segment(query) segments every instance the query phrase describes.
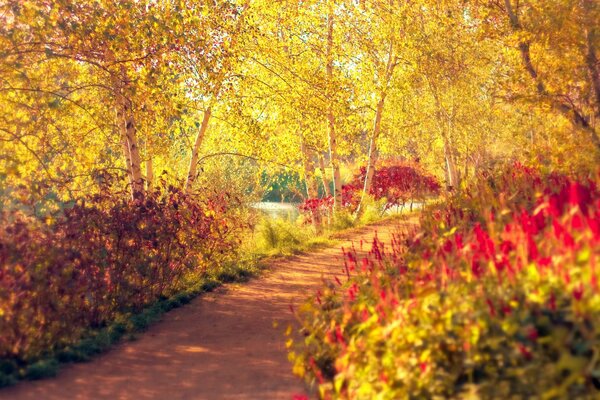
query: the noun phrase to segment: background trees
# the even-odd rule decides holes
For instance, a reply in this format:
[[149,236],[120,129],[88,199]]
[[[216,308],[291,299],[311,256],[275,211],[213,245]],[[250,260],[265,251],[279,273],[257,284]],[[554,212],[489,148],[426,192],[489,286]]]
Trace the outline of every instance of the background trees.
[[363,189],[367,194],[379,160],[415,160],[445,181],[447,187],[458,189],[480,172],[506,159],[530,160],[554,168],[579,169],[593,166],[598,153],[598,123],[600,103],[598,4],[592,1],[457,1],[324,1],[263,3],[258,1],[194,2],[169,0],[157,3],[107,0],[85,3],[64,0],[51,2],[9,1],[0,6],[0,177],[7,192],[20,185],[35,187],[41,199],[50,194],[70,200],[95,191],[103,173],[119,173],[124,179],[114,187],[128,187],[133,198],[141,198],[159,176],[183,186],[191,193],[212,179],[198,179],[206,171],[223,175],[230,164],[245,168],[256,177],[283,173],[298,174],[307,181],[303,195],[310,197],[332,194],[337,208],[341,205],[342,184],[352,178],[347,168],[367,165]]

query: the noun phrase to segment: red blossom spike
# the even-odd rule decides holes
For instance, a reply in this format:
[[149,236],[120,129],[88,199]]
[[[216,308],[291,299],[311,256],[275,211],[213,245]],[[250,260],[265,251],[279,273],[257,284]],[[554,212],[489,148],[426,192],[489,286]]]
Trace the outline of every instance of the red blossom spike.
[[580,301],[583,297],[584,292],[584,288],[582,283],[578,283],[580,284],[578,285],[573,289],[572,294],[575,300]]
[[534,342],[536,342],[539,336],[539,334],[536,328],[534,327],[530,327],[527,331],[527,335],[528,339]]
[[488,298],[486,298],[486,303],[488,306],[489,311],[491,316],[494,317],[496,316],[496,309],[494,306],[492,301]]

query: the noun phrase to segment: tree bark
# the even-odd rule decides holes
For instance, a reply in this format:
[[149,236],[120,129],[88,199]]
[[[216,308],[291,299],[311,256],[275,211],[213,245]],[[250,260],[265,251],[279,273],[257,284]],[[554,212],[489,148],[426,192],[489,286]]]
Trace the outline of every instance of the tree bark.
[[456,166],[453,148],[452,147],[446,135],[444,138],[444,154],[446,166],[447,190],[454,190],[459,188],[460,184],[460,180]]
[[141,159],[137,139],[137,134],[131,99],[126,96],[129,90],[129,82],[127,74],[123,66],[119,75],[112,75],[113,88],[116,96],[116,102],[117,122],[121,139],[122,148],[127,166],[128,173],[130,180],[131,194],[134,199],[142,198],[144,194],[144,181],[141,170]]
[[153,184],[154,175],[153,170],[153,163],[152,158],[148,155],[149,158],[146,161],[146,189],[147,191],[151,190],[151,188]]
[[195,180],[197,176],[197,172],[199,152],[207,130],[212,111],[210,105],[204,112],[203,119],[196,138],[192,152],[185,185],[185,191],[189,193]]
[[332,196],[330,185],[326,175],[326,170],[324,158],[322,154],[318,155],[319,167],[320,165],[322,183],[324,188],[324,192],[326,196]]
[[335,129],[335,118],[333,108],[333,45],[334,13],[332,4],[330,0],[328,9],[327,26],[327,41],[326,56],[327,60],[326,69],[327,83],[328,101],[329,101],[327,113],[328,126],[329,152],[331,166],[334,186],[333,199],[334,197],[334,211],[338,211],[341,207],[342,203],[342,189],[340,168],[337,153],[337,139]]
[[[303,158],[303,163],[307,196],[310,199],[314,199],[318,198],[318,186],[314,171],[314,166],[311,160],[311,155],[309,150],[302,139],[301,146],[301,150]],[[317,234],[322,234],[322,220],[320,210],[314,209],[312,212],[312,222]]]
[[122,112],[120,111],[120,107],[116,106],[117,110],[116,112],[117,118],[117,122],[119,129],[119,133],[121,140],[122,151],[125,163],[125,166],[130,187],[133,187],[133,177],[131,167],[131,161],[128,142],[127,138],[126,131],[122,122],[124,119],[122,116]]
[[600,124],[600,62],[598,59],[595,46],[596,31],[592,29],[587,29],[586,34],[586,45],[587,49],[586,60],[586,64],[590,77],[594,94],[595,106],[594,104],[595,112],[595,119],[596,124]]
[[132,194],[133,198],[142,198],[144,194],[144,181],[141,170],[141,160],[137,138],[137,133],[134,116],[133,115],[130,102],[126,101],[126,105],[125,112],[127,116],[125,123],[126,123],[126,132],[129,149],[131,160],[131,169],[133,181],[132,190]]

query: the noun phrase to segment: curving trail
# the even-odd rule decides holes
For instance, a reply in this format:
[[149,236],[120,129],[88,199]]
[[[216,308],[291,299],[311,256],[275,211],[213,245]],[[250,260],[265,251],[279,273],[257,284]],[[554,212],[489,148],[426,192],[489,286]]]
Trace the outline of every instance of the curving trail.
[[387,241],[400,222],[388,221],[346,234],[339,246],[272,262],[267,273],[247,283],[227,285],[193,300],[190,304],[167,313],[160,322],[152,326],[135,341],[120,343],[108,352],[94,358],[88,363],[64,365],[56,378],[32,382],[22,382],[13,387],[0,390],[0,399],[251,399],[291,399],[294,394],[312,394],[309,388],[298,378],[292,375],[285,345],[286,338],[283,332],[294,320],[289,308],[290,304],[297,304],[317,286],[324,276],[340,273],[341,264],[341,247],[362,240],[371,241],[376,229],[381,240]]

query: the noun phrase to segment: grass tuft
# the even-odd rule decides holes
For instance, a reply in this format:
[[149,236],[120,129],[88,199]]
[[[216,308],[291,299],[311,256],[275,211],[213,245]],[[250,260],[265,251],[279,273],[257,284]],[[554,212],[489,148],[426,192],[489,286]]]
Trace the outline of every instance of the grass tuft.
[[46,359],[38,361],[27,366],[24,374],[26,379],[32,380],[36,380],[45,378],[50,377],[54,377],[58,373],[59,365],[58,361],[55,359]]

